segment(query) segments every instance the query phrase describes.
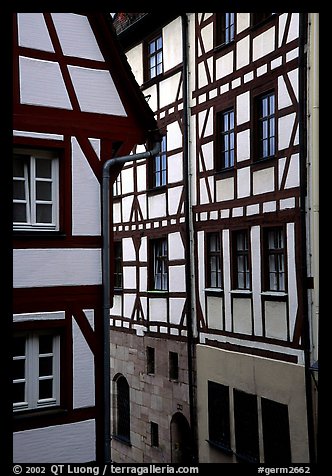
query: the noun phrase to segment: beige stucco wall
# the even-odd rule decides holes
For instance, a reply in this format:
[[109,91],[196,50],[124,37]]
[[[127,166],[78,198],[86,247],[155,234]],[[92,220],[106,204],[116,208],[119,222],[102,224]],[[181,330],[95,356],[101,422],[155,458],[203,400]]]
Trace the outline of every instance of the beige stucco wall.
[[[309,458],[308,451],[305,380],[304,366],[241,353],[233,352],[215,348],[205,345],[197,345],[197,393],[198,413],[199,459],[201,463],[208,462],[228,463],[236,461],[234,456],[227,456],[220,451],[211,447],[207,441],[208,437],[208,398],[207,386],[209,380],[229,386],[232,394],[233,388],[288,405],[290,430],[291,450],[293,463],[307,463]],[[234,426],[232,402],[232,397],[230,401],[231,411],[231,441],[232,449],[235,450]],[[263,463],[262,427],[259,422],[261,458]],[[258,397],[258,408],[259,420],[261,410],[260,399]]]

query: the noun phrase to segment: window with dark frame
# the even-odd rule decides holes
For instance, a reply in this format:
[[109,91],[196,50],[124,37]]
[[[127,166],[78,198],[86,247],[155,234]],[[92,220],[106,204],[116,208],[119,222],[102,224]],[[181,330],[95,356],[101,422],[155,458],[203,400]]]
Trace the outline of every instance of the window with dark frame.
[[14,411],[35,409],[40,408],[48,408],[51,406],[56,406],[60,404],[60,335],[48,332],[38,331],[31,331],[14,336],[13,343],[13,407]]
[[214,232],[206,235],[207,241],[207,275],[206,284],[208,288],[222,288],[222,266],[221,243],[221,232]]
[[162,137],[160,154],[154,157],[153,161],[152,186],[153,188],[157,188],[166,185],[167,181],[167,153],[166,136]]
[[238,290],[244,289],[248,290],[251,286],[250,279],[250,270],[249,247],[249,234],[248,230],[241,230],[234,232],[232,236],[233,240],[232,246],[233,250],[233,288]]
[[212,381],[208,381],[208,418],[209,442],[225,450],[231,450],[230,433],[230,412],[229,391],[229,387]]
[[264,94],[255,98],[255,102],[256,118],[257,118],[255,135],[256,149],[256,155],[255,159],[258,160],[266,159],[275,156],[276,150],[276,128],[275,105],[275,93],[272,91]]
[[116,416],[116,435],[118,438],[127,442],[130,442],[130,402],[129,385],[125,377],[122,375],[116,379],[116,407],[117,411]]
[[154,422],[150,422],[151,440],[151,446],[155,447],[159,447],[159,429],[158,424]]
[[15,230],[37,231],[57,231],[59,228],[59,161],[58,152],[52,150],[26,149],[15,148],[13,160],[13,226]]
[[236,455],[239,460],[252,463],[256,463],[260,461],[259,452],[259,443],[258,420],[257,396],[233,388],[234,406],[235,440],[236,448]]
[[163,44],[162,35],[160,34],[147,43],[147,79],[152,79],[159,75],[163,73]]
[[288,409],[287,405],[264,398],[261,398],[262,418],[263,437],[264,457],[264,462],[267,464],[291,464],[291,452],[290,433]]
[[217,160],[217,169],[221,170],[228,169],[234,167],[235,159],[235,142],[234,119],[234,109],[230,109],[218,113],[217,120],[219,150],[218,152],[219,156]]
[[168,253],[167,238],[158,238],[150,241],[150,261],[151,265],[150,290],[160,291],[164,291],[168,290]]
[[228,44],[234,40],[235,34],[235,21],[236,13],[217,13],[217,29],[216,27],[217,35],[217,45],[223,45]]
[[148,346],[147,346],[146,350],[147,368],[147,373],[152,375],[155,374],[155,348]]
[[179,376],[179,368],[178,353],[170,351],[169,354],[169,378],[172,380],[178,380]]
[[265,229],[263,243],[264,249],[263,253],[264,261],[264,289],[267,291],[286,291],[285,272],[285,244],[284,229],[280,226],[275,228]]
[[123,287],[123,272],[122,251],[122,241],[114,241],[114,288],[117,289],[122,289]]

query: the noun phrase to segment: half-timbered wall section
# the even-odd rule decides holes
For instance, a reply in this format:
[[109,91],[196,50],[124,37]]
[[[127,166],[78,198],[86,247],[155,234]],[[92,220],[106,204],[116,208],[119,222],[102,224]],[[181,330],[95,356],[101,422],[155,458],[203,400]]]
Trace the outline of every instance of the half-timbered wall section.
[[[157,163],[139,162],[127,165],[121,175],[122,191],[113,204],[115,238],[118,242],[118,272],[114,279],[122,280],[111,311],[115,340],[130,352],[133,338],[143,353],[146,346],[155,348],[155,358],[163,354],[157,346],[183,348],[182,338],[186,336],[186,297],[190,291],[185,280],[185,252],[191,239],[192,252],[187,270],[195,271],[190,287],[194,290],[193,317],[197,330],[197,399],[198,453],[200,462],[277,461],[276,448],[282,443],[284,462],[308,462],[308,435],[306,405],[306,381],[303,334],[304,314],[303,304],[304,278],[302,274],[304,237],[301,221],[301,164],[305,159],[301,142],[305,130],[299,120],[306,88],[300,73],[300,56],[305,40],[304,28],[301,33],[299,13],[190,13],[163,22],[148,22],[149,14],[144,15],[130,28],[122,30],[119,37],[125,46],[129,63],[165,135],[164,150]],[[188,183],[193,227],[185,235],[184,192]],[[143,437],[147,435],[149,417],[155,424],[162,421],[161,414],[149,411],[143,403]],[[189,130],[183,130],[183,82],[188,86]],[[184,19],[188,22],[187,49],[183,52],[183,31]],[[113,350],[115,376],[122,365],[116,355],[116,344]],[[183,135],[188,134],[189,155],[185,157]],[[146,396],[145,384],[141,382],[141,395]],[[130,375],[129,386],[138,385]],[[183,176],[186,164],[189,176]],[[273,434],[276,419],[279,426]]]
[[14,346],[13,350],[14,462],[87,462],[102,458],[103,436],[102,274],[101,263],[101,176],[103,163],[117,152],[129,153],[136,144],[144,143],[156,123],[132,77],[124,56],[119,50],[107,16],[99,14],[85,15],[69,13],[16,13],[13,24],[13,128],[14,156],[13,169],[13,274]]
[[[196,252],[196,305],[200,332],[197,358],[198,374],[198,402],[210,392],[208,382],[223,384],[228,400],[223,411],[231,415],[228,425],[228,437],[214,436],[212,424],[206,425],[202,418],[200,445],[201,461],[231,461],[240,460],[268,462],[271,457],[267,420],[272,416],[257,414],[257,432],[245,433],[245,408],[252,396],[257,400],[253,406],[260,408],[264,396],[285,406],[290,430],[285,431],[283,438],[290,439],[290,447],[285,453],[289,461],[307,461],[307,450],[304,373],[301,255],[300,192],[299,89],[299,56],[300,46],[298,13],[225,13],[221,14],[197,13],[194,18],[195,36],[194,89],[192,93],[192,128],[195,132],[195,202],[193,206]],[[291,390],[284,392],[284,382],[275,381],[276,361],[287,378],[299,378],[294,397],[297,407],[288,404]],[[300,407],[303,425],[296,425],[295,420]],[[216,367],[212,359],[219,359],[222,370],[216,375]],[[240,407],[237,391],[247,392]],[[300,431],[304,436],[299,446],[296,436]],[[203,413],[212,411],[207,400]],[[245,375],[240,371],[246,366]]]
[[[122,274],[122,282],[116,272],[115,280],[118,284],[115,288],[114,305],[111,311],[111,346],[113,379],[119,372],[127,378],[130,390],[132,428],[130,438],[131,446],[125,445],[117,435],[116,420],[116,403],[113,409],[115,425],[112,451],[115,461],[152,462],[172,462],[188,461],[185,445],[189,445],[189,438],[185,437],[189,418],[189,405],[186,309],[185,215],[184,210],[182,61],[181,17],[164,25],[155,23],[145,38],[132,46],[127,52],[127,58],[147,100],[154,113],[163,138],[160,154],[157,158],[129,163],[122,169],[120,182],[113,198],[114,238],[119,255],[119,268]],[[151,421],[158,426],[159,442],[157,446],[151,443]],[[155,364],[153,371],[148,367],[153,355]],[[176,415],[180,411],[179,423]]]

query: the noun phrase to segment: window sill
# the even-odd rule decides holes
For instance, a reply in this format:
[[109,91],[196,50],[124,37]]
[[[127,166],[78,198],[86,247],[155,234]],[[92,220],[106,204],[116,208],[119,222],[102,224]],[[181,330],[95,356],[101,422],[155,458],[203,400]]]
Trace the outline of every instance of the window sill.
[[225,291],[221,288],[205,288],[204,290],[206,295],[215,296],[223,296],[224,292]]

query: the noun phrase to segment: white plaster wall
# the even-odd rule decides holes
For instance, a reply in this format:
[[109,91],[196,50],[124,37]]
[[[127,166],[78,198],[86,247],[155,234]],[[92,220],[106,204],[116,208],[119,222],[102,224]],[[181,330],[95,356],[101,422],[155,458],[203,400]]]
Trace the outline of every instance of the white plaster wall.
[[166,216],[166,194],[164,193],[160,195],[150,196],[148,198],[148,202],[149,218],[151,219],[159,217],[163,217]]
[[234,332],[239,333],[247,334],[252,335],[252,320],[251,303],[251,299],[241,298],[233,298],[233,320]]
[[278,109],[282,109],[291,105],[292,105],[292,101],[289,95],[283,76],[279,76],[278,79]]
[[168,177],[168,183],[175,183],[181,181],[183,178],[183,161],[182,152],[175,154],[168,157],[168,166],[167,171]]
[[101,231],[101,198],[100,185],[76,139],[72,137],[72,231],[73,235],[100,235]]
[[164,70],[165,72],[174,67],[182,63],[182,36],[181,17],[178,17],[164,27],[162,32],[163,36],[163,56]]
[[295,238],[295,227],[294,223],[287,223],[287,259],[288,295],[289,311],[290,335],[292,339],[294,331],[298,306],[298,297],[297,295],[298,291],[297,286],[295,256],[296,251]]
[[216,79],[218,79],[228,75],[229,74],[233,72],[234,64],[234,54],[235,53],[231,52],[224,55],[222,56],[216,60]]
[[236,117],[237,125],[239,125],[246,122],[250,120],[250,92],[246,92],[237,96],[236,101],[236,110],[237,112]]
[[117,224],[121,222],[121,206],[120,202],[118,202],[113,204],[113,221],[116,225]]
[[147,262],[147,238],[145,235],[141,240],[141,244],[139,250],[139,261],[143,262]]
[[167,320],[167,301],[166,299],[158,298],[151,298],[149,301],[150,314],[149,315],[149,320],[152,321],[166,322]]
[[96,460],[95,447],[95,420],[88,420],[81,422],[35,429],[13,433],[13,463],[82,463]]
[[131,294],[124,294],[124,310],[123,308],[124,313],[124,317],[129,318],[130,318],[133,311],[133,309],[135,301],[135,295]]
[[101,284],[101,249],[78,249],[17,249],[13,251],[13,282],[15,288],[43,287],[54,286],[97,285]]
[[250,13],[237,13],[237,20],[236,25],[237,33],[239,33],[247,28],[251,27],[250,26]]
[[259,35],[253,39],[253,59],[254,61],[270,53],[274,50],[275,46],[275,27],[271,27],[271,28]]
[[181,320],[183,308],[184,307],[185,299],[181,298],[171,298],[169,302],[170,312],[169,310],[170,323],[175,325],[179,325]]
[[131,167],[122,169],[121,174],[122,193],[125,194],[129,193],[133,193],[134,189],[133,176],[133,169],[134,168]]
[[44,18],[42,13],[18,13],[18,42],[19,46],[45,51],[54,52],[54,50],[48,31]]
[[197,276],[198,280],[198,284],[197,284],[200,302],[203,314],[206,312],[205,307],[205,294],[204,290],[205,286],[205,272],[204,274],[205,266],[205,254],[204,247],[205,249],[204,236],[204,232],[200,230],[197,234],[197,240],[196,244],[197,248],[198,264]]
[[225,179],[216,181],[216,197],[217,201],[231,200],[234,199],[234,178],[229,178]]
[[245,168],[237,169],[238,182],[237,198],[242,198],[250,195],[250,167],[243,167]]
[[143,81],[143,44],[141,43],[136,46],[127,52],[126,54],[129,65],[131,66],[132,72],[134,74],[135,78],[139,85],[142,85]]
[[298,187],[300,184],[300,180],[299,159],[299,154],[295,154],[291,156],[288,172],[285,184],[286,189],[294,187]]
[[219,297],[207,296],[207,317],[208,327],[211,329],[216,329],[223,330],[223,299]]
[[169,292],[186,292],[185,279],[185,267],[184,265],[182,266],[169,266],[168,270],[169,276]]
[[94,361],[94,357],[76,321],[73,318],[72,322],[73,340],[73,408],[79,408],[93,406],[95,405],[95,384]]
[[231,298],[231,293],[230,295],[231,288],[231,284],[230,277],[231,279],[230,264],[231,261],[230,256],[230,237],[229,230],[225,229],[222,233],[222,239],[223,261],[223,277],[224,289],[225,321],[225,331],[232,331],[232,321]]
[[123,261],[132,261],[136,260],[136,254],[135,249],[132,238],[131,237],[129,238],[123,238],[122,242],[123,256]]
[[290,145],[290,140],[293,129],[294,123],[296,116],[295,112],[291,114],[287,115],[279,118],[278,123],[278,149],[281,150],[288,148]]
[[[176,100],[176,96],[179,88],[179,84],[181,73],[176,73],[178,74],[173,75],[166,79],[160,82],[159,86],[160,88],[160,95],[159,99],[160,103],[160,108],[164,107],[172,103]],[[182,96],[180,93],[180,99]]]
[[167,125],[167,147],[168,151],[172,151],[173,149],[177,149],[182,147],[182,145],[183,139],[181,130],[179,125],[177,121]]
[[144,191],[147,189],[146,176],[146,165],[138,165],[136,171],[137,169],[137,191],[140,192]]
[[287,340],[287,310],[285,302],[271,301],[265,301],[265,333],[266,337],[274,338],[283,340]]
[[68,68],[81,110],[85,112],[122,116],[127,116],[126,112],[109,71],[105,70],[99,70],[69,65]]
[[72,56],[100,61],[104,61],[104,60],[93,32],[86,16],[69,13],[51,13],[62,50],[65,55]]
[[67,109],[72,109],[72,108],[59,65],[58,63],[42,60],[28,58],[20,56],[19,60],[20,76],[20,96],[22,104],[27,104]]
[[[214,164],[213,147],[213,143],[212,141],[202,145],[202,152],[203,156],[202,160],[204,160],[205,168],[207,170],[213,170],[214,168]],[[200,171],[202,171],[203,167],[202,168],[202,164],[200,161]]]
[[236,69],[239,69],[249,64],[250,58],[249,54],[250,50],[250,39],[249,35],[236,43]]
[[253,191],[254,195],[269,192],[274,190],[274,169],[271,167],[253,173]]
[[237,156],[236,158],[237,162],[242,162],[240,161],[246,160],[250,158],[250,131],[251,130],[247,129],[246,130],[239,132],[236,136],[237,152]]
[[262,314],[261,289],[261,257],[260,234],[260,226],[251,226],[251,249],[252,271],[252,291],[253,307],[254,329],[254,335],[262,335]]
[[137,284],[136,279],[136,267],[132,266],[124,266],[123,269],[123,285],[124,289],[136,289]]
[[[205,53],[209,51],[214,47],[213,40],[213,23],[211,23],[204,27],[201,31],[201,32],[203,43],[204,51]],[[199,54],[201,54],[201,47],[200,42],[198,42],[199,50]]]
[[113,305],[111,308],[111,315],[120,316],[122,315],[122,297],[118,295],[114,295],[113,300]]
[[170,233],[168,236],[168,243],[169,247],[168,252],[168,260],[184,259],[184,248],[180,233],[178,232],[174,232],[176,233]]
[[128,222],[130,221],[130,217],[133,201],[133,196],[127,196],[129,197],[124,197],[122,200],[122,208],[123,222]]

